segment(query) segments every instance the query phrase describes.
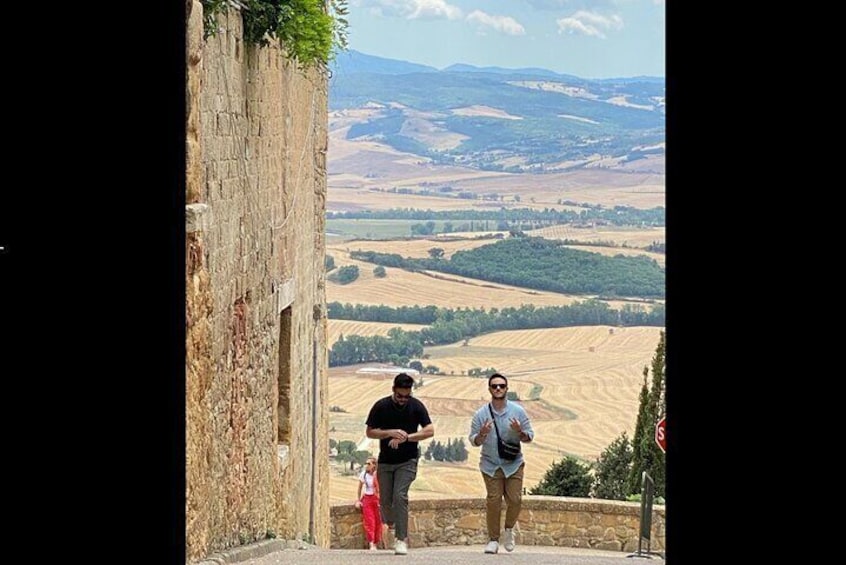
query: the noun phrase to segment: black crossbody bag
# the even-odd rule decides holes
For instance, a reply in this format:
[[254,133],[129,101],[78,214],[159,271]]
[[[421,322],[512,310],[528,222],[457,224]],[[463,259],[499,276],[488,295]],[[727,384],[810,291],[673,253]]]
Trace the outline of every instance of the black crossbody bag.
[[489,402],[489,408],[497,435],[497,445],[500,458],[510,461],[515,460],[521,452],[521,443],[514,444],[503,440],[500,436],[491,404]]

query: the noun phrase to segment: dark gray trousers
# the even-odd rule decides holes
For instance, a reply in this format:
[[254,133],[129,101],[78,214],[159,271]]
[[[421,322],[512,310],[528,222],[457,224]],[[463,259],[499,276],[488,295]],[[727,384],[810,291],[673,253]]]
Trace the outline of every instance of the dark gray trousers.
[[416,478],[418,459],[412,459],[399,464],[391,464],[379,463],[377,471],[380,493],[380,502],[383,521],[389,526],[394,525],[395,529],[395,539],[404,541],[408,534],[408,492],[411,484]]

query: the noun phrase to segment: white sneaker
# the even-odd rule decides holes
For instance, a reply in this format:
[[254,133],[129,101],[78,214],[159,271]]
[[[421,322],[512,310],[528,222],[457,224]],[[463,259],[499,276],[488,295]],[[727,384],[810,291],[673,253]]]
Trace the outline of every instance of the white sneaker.
[[407,545],[405,541],[401,540],[397,540],[396,542],[395,549],[395,554],[398,555],[406,555],[407,553]]
[[506,528],[504,531],[504,546],[507,552],[511,552],[515,549],[515,542],[513,529]]
[[497,540],[492,540],[490,541],[489,541],[485,548],[484,553],[489,554],[494,554],[498,553],[499,544]]

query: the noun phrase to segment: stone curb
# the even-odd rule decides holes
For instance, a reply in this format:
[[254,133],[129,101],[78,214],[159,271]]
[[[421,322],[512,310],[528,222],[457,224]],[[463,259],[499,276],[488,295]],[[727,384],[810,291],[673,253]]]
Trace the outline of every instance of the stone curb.
[[210,555],[195,565],[225,565],[242,562],[251,559],[262,557],[274,552],[292,549],[309,549],[315,547],[301,540],[265,540],[242,546],[237,547]]

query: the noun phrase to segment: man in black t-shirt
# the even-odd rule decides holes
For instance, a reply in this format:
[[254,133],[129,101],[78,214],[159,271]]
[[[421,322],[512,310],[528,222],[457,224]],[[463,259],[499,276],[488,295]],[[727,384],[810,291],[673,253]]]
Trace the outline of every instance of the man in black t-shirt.
[[380,440],[377,474],[380,490],[380,500],[383,521],[390,527],[395,527],[395,554],[407,554],[408,514],[408,490],[416,477],[419,454],[418,442],[434,436],[434,427],[424,403],[410,395],[415,380],[406,373],[400,373],[394,378],[392,395],[381,399],[374,403],[366,421],[366,437]]

